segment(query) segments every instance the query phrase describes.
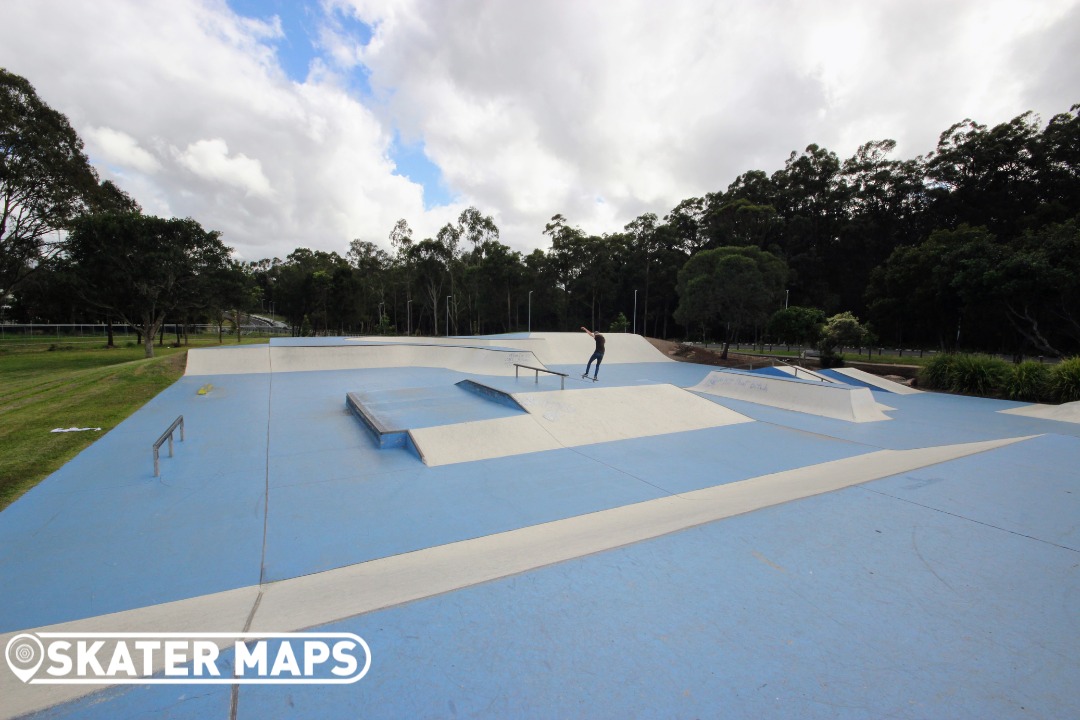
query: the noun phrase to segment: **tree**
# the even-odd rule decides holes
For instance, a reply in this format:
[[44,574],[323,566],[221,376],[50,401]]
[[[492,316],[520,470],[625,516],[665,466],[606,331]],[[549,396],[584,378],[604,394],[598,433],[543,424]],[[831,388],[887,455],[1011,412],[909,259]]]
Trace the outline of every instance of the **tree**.
[[[69,221],[85,209],[87,198],[99,191],[97,176],[83,152],[83,144],[65,116],[44,103],[27,80],[0,67],[0,299],[10,293],[42,260],[55,254],[59,248],[59,235]],[[58,238],[52,241],[46,239],[54,233]]]
[[819,344],[819,348],[824,362],[837,356],[837,350],[847,346],[860,345],[867,334],[867,330],[858,319],[850,312],[844,312],[828,318],[822,328]]
[[770,253],[751,247],[723,247],[696,253],[680,271],[678,288],[679,304],[675,311],[675,319],[684,326],[701,325],[704,332],[710,327],[723,328],[724,345],[722,355],[726,358],[728,347],[740,329],[765,323],[769,315],[769,310],[780,303],[788,270],[783,262]]
[[767,324],[767,333],[776,340],[788,344],[806,344],[816,342],[826,319],[825,313],[821,309],[794,306],[776,311],[770,318]]
[[64,244],[63,252],[74,268],[81,292],[86,301],[116,315],[137,329],[142,335],[146,357],[153,357],[153,338],[164,321],[167,313],[182,307],[203,278],[224,267],[231,252],[220,240],[218,232],[205,230],[192,219],[166,219],[136,214],[97,214],[76,219]]

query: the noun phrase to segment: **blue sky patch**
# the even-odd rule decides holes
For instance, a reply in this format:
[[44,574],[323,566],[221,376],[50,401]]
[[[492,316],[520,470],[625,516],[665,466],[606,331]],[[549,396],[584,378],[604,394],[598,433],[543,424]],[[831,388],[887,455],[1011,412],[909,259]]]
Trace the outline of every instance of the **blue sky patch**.
[[403,142],[399,134],[395,133],[394,141],[391,148],[391,158],[397,167],[397,173],[424,187],[424,206],[426,210],[431,208],[451,204],[453,197],[443,179],[441,171],[426,155],[423,142],[408,144]]

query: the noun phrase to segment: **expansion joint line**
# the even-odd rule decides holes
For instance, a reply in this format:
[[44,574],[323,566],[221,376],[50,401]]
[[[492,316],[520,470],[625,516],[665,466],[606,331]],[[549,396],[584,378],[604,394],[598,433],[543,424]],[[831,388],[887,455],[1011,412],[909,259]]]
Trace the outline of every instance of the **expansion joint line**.
[[272,356],[268,349],[268,365],[269,369],[268,390],[268,403],[266,437],[264,492],[264,522],[260,564],[260,574],[259,579],[260,585],[264,584],[266,579],[265,569],[269,510],[269,488],[271,437],[272,409],[273,377]]
[[1005,528],[969,517],[938,508],[867,487],[862,487],[861,489],[889,498],[911,504],[916,506],[980,525],[1045,544],[1076,553],[1080,553],[1080,548],[1074,548]]
[[[239,691],[239,684],[232,684],[231,688],[230,707],[229,720],[236,720],[238,713]],[[258,609],[263,597],[263,591],[260,589],[246,620],[243,630],[244,633],[249,632]]]

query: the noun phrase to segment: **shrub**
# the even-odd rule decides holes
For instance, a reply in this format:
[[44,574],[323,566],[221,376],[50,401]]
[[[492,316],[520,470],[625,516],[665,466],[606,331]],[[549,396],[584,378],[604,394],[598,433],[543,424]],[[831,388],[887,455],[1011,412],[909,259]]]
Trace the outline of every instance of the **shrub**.
[[1050,371],[1047,366],[1035,361],[1025,361],[1013,366],[1006,381],[1005,394],[1009,399],[1032,402],[1041,402],[1049,398],[1049,387]]
[[920,371],[918,377],[918,385],[929,389],[946,390],[950,388],[950,378],[955,355],[951,354],[938,354],[929,360]]
[[1074,357],[1065,360],[1053,367],[1049,374],[1050,395],[1053,401],[1060,403],[1071,402],[1080,400],[1080,357]]
[[923,367],[918,376],[919,387],[972,395],[991,396],[1004,394],[1012,376],[1012,370],[1008,362],[988,356],[969,354],[942,354],[934,357]]
[[956,356],[950,371],[950,380],[949,389],[954,392],[982,396],[992,396],[1000,394],[1005,386],[1010,373],[1010,365],[1003,360],[983,355],[962,354]]
[[826,321],[821,330],[818,348],[824,358],[838,355],[837,350],[849,345],[859,345],[866,333],[866,329],[851,312],[845,312],[833,316]]

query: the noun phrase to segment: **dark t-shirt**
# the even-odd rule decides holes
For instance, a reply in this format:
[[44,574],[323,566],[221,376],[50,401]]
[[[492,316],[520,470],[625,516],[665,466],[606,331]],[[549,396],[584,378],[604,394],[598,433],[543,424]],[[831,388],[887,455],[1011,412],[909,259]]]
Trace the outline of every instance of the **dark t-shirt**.
[[596,342],[595,352],[603,354],[605,351],[605,339],[603,335],[599,333],[595,333],[594,336],[595,344]]

